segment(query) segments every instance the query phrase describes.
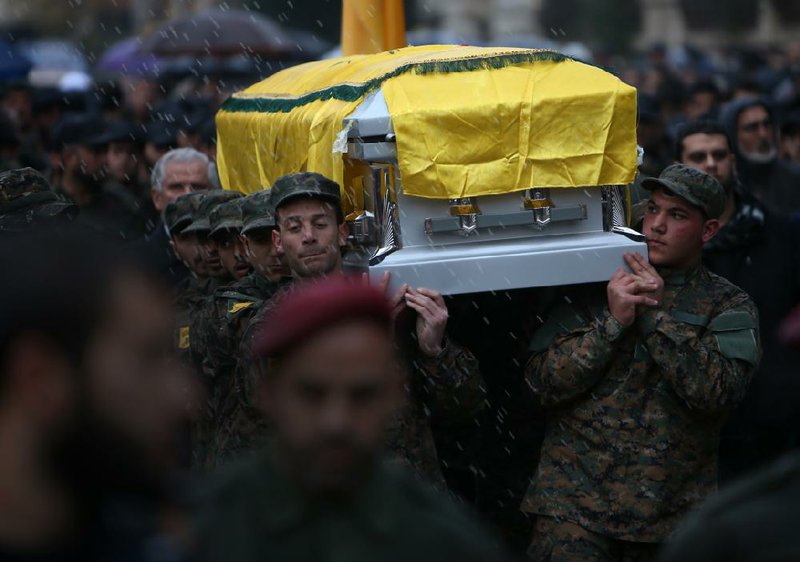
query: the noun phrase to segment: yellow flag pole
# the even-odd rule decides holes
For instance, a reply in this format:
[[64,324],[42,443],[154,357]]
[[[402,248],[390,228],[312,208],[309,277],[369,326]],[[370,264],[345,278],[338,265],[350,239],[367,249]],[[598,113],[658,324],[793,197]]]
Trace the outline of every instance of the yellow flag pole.
[[343,0],[343,9],[341,39],[342,56],[357,54],[369,54],[400,47],[405,46],[405,21],[403,0]]

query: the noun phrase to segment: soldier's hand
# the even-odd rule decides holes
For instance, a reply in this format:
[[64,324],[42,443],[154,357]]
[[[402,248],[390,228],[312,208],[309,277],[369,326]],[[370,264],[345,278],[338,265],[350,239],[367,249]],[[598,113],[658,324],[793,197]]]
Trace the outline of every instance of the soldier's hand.
[[607,288],[608,307],[611,314],[622,326],[627,327],[631,326],[635,320],[638,306],[656,307],[660,303],[650,295],[656,286],[653,282],[631,274],[620,268],[614,273],[609,282]]
[[422,352],[427,356],[434,357],[441,353],[448,317],[447,307],[441,294],[436,291],[422,288],[417,289],[409,288],[405,294],[405,303],[417,312],[416,332],[418,344]]
[[394,320],[406,306],[405,296],[409,290],[409,284],[403,284],[393,296],[390,300],[391,314],[392,319]]
[[647,282],[652,286],[652,289],[648,290],[649,296],[656,300],[658,306],[663,305],[664,295],[664,283],[663,279],[647,261],[644,257],[637,253],[625,253],[624,258],[626,263],[631,269],[633,274]]

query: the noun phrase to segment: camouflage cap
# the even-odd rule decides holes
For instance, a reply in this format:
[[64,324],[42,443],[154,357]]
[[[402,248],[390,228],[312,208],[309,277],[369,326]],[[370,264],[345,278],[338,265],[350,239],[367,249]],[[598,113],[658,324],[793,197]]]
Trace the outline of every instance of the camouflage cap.
[[677,195],[694,205],[702,209],[709,218],[716,219],[722,215],[724,209],[727,196],[723,187],[717,179],[703,172],[681,164],[674,164],[667,167],[658,178],[648,178],[642,181],[641,186],[650,191],[661,188]]
[[237,232],[242,229],[242,205],[245,199],[244,197],[240,197],[217,205],[211,212],[209,216],[210,230],[209,235],[214,236],[218,233],[225,230],[232,230]]
[[0,173],[0,230],[16,229],[16,225],[29,225],[52,217],[63,216],[68,219],[74,218],[78,213],[78,208],[72,202],[60,197],[51,188],[47,180],[38,172],[31,168],[21,168]]
[[277,209],[289,199],[297,197],[313,197],[327,200],[339,206],[341,197],[339,185],[334,181],[320,174],[311,172],[301,172],[282,176],[276,180],[271,189],[271,197],[273,208]]
[[232,191],[222,190],[211,190],[203,193],[197,210],[193,215],[193,221],[182,231],[186,233],[195,232],[208,232],[211,230],[210,219],[210,212],[217,206],[231,200],[243,197],[241,193]]
[[175,235],[181,233],[188,225],[192,223],[194,214],[198,209],[203,196],[206,192],[193,192],[179,197],[167,205],[164,211],[164,222],[171,235]]
[[271,201],[271,192],[266,190],[253,193],[244,199],[242,209],[243,227],[240,234],[246,235],[249,232],[259,229],[275,228],[276,224],[273,207]]

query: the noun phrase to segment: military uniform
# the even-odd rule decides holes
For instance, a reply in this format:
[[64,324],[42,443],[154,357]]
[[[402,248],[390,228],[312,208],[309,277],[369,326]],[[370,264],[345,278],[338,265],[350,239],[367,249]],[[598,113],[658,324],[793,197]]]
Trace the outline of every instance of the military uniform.
[[43,176],[31,168],[21,168],[0,173],[0,232],[23,232],[42,225],[64,225],[70,223],[78,214],[78,207],[69,201],[57,195]]
[[525,369],[525,378],[548,411],[547,429],[537,473],[523,503],[523,511],[541,516],[529,554],[535,559],[548,559],[554,550],[561,556],[578,548],[577,558],[606,559],[606,551],[619,553],[622,558],[649,558],[655,554],[652,545],[665,541],[688,511],[716,489],[720,429],[728,413],[741,401],[760,358],[757,310],[747,293],[698,265],[684,270],[658,270],[664,281],[663,301],[658,309],[645,308],[626,329],[608,311],[604,286],[575,287],[553,305],[545,323],[534,335],[531,358]]
[[450,499],[433,491],[395,467],[379,465],[356,496],[349,501],[315,501],[300,494],[292,482],[278,470],[269,454],[262,454],[220,476],[203,505],[200,518],[198,551],[201,560],[243,562],[262,560],[307,561],[386,561],[500,561],[506,558],[485,531],[470,517],[457,508]]

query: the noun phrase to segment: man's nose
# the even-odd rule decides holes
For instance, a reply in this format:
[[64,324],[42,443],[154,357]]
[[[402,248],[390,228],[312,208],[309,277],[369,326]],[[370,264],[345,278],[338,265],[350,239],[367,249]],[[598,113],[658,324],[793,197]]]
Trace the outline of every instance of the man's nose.
[[309,225],[304,225],[302,230],[303,240],[304,243],[312,243],[316,241],[314,230],[312,225],[308,224]]
[[657,213],[653,218],[650,226],[651,230],[660,233],[664,232],[666,226],[666,222],[664,217],[662,213]]

